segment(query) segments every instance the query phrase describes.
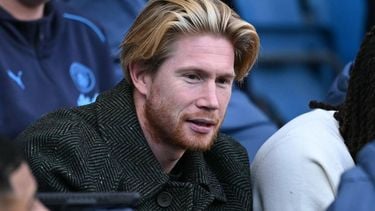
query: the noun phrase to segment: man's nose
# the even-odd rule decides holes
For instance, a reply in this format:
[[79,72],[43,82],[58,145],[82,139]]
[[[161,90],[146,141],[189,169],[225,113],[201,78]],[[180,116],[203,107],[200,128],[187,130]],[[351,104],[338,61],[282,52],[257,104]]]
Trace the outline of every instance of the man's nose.
[[200,97],[197,102],[197,106],[201,108],[209,109],[210,110],[214,110],[219,108],[219,103],[217,90],[216,83],[214,82],[207,82],[202,88],[201,92]]

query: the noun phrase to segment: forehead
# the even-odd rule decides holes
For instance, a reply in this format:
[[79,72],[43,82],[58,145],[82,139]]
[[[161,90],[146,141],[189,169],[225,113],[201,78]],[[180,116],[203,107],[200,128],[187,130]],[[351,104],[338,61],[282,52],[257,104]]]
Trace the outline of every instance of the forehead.
[[205,34],[199,34],[195,35],[183,35],[177,38],[177,39],[172,45],[173,50],[174,54],[187,54],[192,53],[196,54],[196,51],[200,52],[204,54],[215,54],[224,55],[233,54],[234,50],[233,46],[229,40],[223,36],[219,35]]
[[220,71],[234,71],[234,50],[233,46],[230,41],[223,36],[220,36],[208,34],[201,34],[199,35],[185,35],[178,38],[172,45],[171,51],[169,57],[166,62],[172,63],[177,66],[183,66],[196,65],[196,66],[215,70]]

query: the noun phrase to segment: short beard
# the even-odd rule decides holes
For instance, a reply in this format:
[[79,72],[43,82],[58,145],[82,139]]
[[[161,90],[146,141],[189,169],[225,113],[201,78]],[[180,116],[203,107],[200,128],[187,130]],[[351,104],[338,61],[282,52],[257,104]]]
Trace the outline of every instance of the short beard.
[[[145,108],[145,116],[148,122],[148,127],[151,137],[156,141],[161,141],[168,144],[175,146],[182,149],[196,151],[206,151],[210,149],[214,143],[216,139],[219,126],[214,132],[214,134],[207,144],[203,145],[200,141],[200,139],[204,139],[206,135],[197,134],[194,140],[188,138],[184,136],[183,127],[182,128],[183,121],[178,121],[174,128],[168,127],[171,123],[167,117],[166,119],[166,114],[170,113],[170,111],[165,104],[159,102],[159,106],[155,106],[155,102],[152,102],[152,99],[146,101]],[[186,119],[182,115],[181,120]]]
[[215,131],[213,135],[209,141],[207,145],[204,145],[200,144],[200,139],[204,138],[205,135],[196,134],[196,136],[195,140],[190,140],[192,139],[187,140],[183,135],[182,126],[179,124],[183,124],[180,122],[177,126],[172,133],[174,138],[174,139],[169,142],[170,143],[183,148],[187,150],[196,151],[200,151],[204,152],[210,150],[215,141],[217,137],[218,130]]

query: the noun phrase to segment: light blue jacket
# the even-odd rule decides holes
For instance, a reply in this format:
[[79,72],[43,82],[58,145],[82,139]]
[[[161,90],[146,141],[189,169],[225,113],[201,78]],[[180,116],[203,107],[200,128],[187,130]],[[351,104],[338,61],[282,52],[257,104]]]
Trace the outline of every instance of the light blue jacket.
[[357,157],[357,166],[345,172],[342,176],[339,188],[337,197],[333,203],[329,208],[328,211],[350,211],[354,210],[359,211],[373,211],[375,208],[375,141],[366,145],[359,153]]

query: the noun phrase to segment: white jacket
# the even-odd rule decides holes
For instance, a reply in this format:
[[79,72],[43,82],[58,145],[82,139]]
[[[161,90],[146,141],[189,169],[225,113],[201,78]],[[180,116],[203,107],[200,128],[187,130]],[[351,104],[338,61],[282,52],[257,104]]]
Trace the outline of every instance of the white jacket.
[[322,211],[326,209],[334,199],[336,194],[341,174],[346,170],[354,166],[354,162],[338,130],[338,122],[333,118],[334,111],[328,111],[317,109],[299,116],[288,123],[267,140],[259,150],[251,167],[252,176],[253,200],[254,211],[262,210],[269,211]]

